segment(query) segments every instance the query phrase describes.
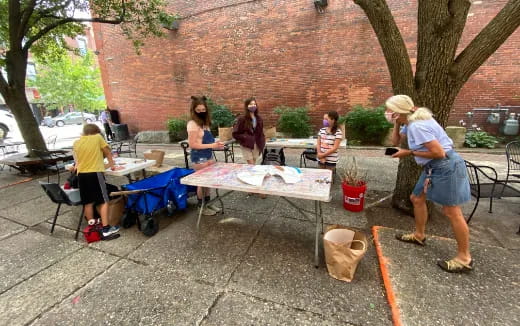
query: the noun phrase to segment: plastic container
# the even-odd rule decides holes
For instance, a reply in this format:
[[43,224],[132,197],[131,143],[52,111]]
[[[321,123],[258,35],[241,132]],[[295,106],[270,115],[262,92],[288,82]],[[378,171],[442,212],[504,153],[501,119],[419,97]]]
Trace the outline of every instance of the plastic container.
[[343,195],[343,206],[346,210],[354,212],[359,212],[363,210],[364,206],[364,200],[366,189],[366,183],[363,182],[358,184],[358,186],[354,186],[346,184],[347,183],[342,183]]
[[505,135],[514,136],[518,134],[519,130],[519,124],[518,120],[515,119],[515,114],[511,112],[509,119],[504,122],[504,127],[503,132]]

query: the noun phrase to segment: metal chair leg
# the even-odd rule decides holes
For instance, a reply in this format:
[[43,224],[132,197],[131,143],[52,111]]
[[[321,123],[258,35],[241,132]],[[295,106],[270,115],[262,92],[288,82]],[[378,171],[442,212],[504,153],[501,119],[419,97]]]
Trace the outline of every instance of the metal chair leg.
[[477,197],[475,206],[474,207],[468,219],[466,220],[467,224],[469,224],[473,216],[473,215],[475,212],[479,203],[479,197]]
[[82,205],[81,213],[80,216],[76,232],[75,237],[76,242],[78,239],[78,237],[80,229],[84,216],[84,205]]
[[52,234],[54,230],[57,219],[58,214],[59,216],[59,211],[61,207],[62,204],[60,202],[60,205],[59,203],[54,217],[53,220],[51,228],[51,232],[50,233]]

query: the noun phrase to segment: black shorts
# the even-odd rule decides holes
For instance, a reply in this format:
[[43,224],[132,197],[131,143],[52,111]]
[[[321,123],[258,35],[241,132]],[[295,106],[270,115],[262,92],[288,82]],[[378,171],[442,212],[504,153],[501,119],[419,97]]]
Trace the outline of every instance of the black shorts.
[[323,168],[328,167],[336,167],[336,163],[332,163],[326,162],[325,163],[319,162],[319,166]]
[[106,184],[104,174],[101,172],[93,172],[89,173],[78,173],[80,196],[81,196],[82,204],[90,204],[94,203],[96,205],[105,203],[109,202],[109,198]]

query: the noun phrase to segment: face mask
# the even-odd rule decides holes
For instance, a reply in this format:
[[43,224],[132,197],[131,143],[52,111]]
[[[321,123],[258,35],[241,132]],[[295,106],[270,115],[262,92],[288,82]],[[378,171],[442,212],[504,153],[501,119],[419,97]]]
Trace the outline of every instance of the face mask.
[[249,108],[248,106],[248,111],[253,112],[254,112],[258,109],[257,108],[256,106],[250,106]]
[[394,116],[395,113],[393,112],[385,112],[384,114],[387,121],[392,124],[395,124],[396,120],[397,120],[398,116]]
[[207,115],[207,112],[196,112],[196,114],[201,120],[205,120]]
[[328,120],[324,119],[323,122],[323,126],[325,127],[329,127],[329,125],[330,125]]

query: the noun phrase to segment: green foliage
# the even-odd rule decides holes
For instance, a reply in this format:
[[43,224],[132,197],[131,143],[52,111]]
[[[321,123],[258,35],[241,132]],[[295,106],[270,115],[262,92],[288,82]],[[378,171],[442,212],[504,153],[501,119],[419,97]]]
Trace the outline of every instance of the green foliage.
[[346,124],[347,116],[345,115],[346,116],[341,116],[340,114],[338,121],[338,125],[345,124]]
[[168,120],[167,122],[167,126],[169,133],[171,142],[174,142],[183,140],[187,138],[187,121],[185,118],[179,117],[181,118],[173,118]]
[[[84,33],[85,27],[82,23],[92,21],[119,25],[123,34],[132,42],[137,51],[143,44],[143,40],[153,36],[160,37],[165,35],[162,25],[163,21],[173,22],[181,17],[175,14],[168,14],[165,10],[165,0],[135,0],[131,1],[109,0],[76,0],[72,1],[64,0],[33,1],[17,0],[0,0],[0,47],[8,50],[15,47],[22,47],[24,51],[30,50],[32,55],[46,62],[57,58],[66,53],[66,50],[70,50],[65,41],[65,37],[73,38]],[[20,30],[24,32],[21,38],[18,33],[16,39],[11,39],[10,29]],[[6,58],[0,57],[0,66],[6,67]],[[19,16],[20,20],[9,20],[9,16]],[[95,13],[91,18],[89,14],[89,10]]]
[[218,104],[210,98],[208,98],[207,101],[208,106],[211,112],[211,118],[212,128],[215,132],[219,127],[223,128],[228,127],[232,127],[235,122],[236,118],[227,106],[220,104]]
[[379,145],[387,134],[392,125],[384,117],[385,107],[369,108],[366,109],[360,106],[357,106],[347,114],[345,120],[347,137],[349,140],[357,140],[364,144],[375,144]]
[[39,72],[33,81],[29,80],[28,84],[37,88],[41,94],[41,98],[38,102],[49,103],[48,107],[52,108],[61,107],[73,104],[75,108],[88,111],[95,111],[101,109],[106,105],[104,100],[99,69],[94,66],[94,57],[92,53],[88,52],[85,56],[72,59],[68,56],[61,56],[51,61],[44,65],[39,66]]
[[162,26],[166,28],[171,29],[173,23],[181,18],[180,17],[178,14],[171,15],[167,13],[163,12],[164,13],[160,13],[158,17],[160,22]]
[[490,135],[486,132],[478,131],[473,131],[475,132],[470,132],[466,133],[465,143],[468,147],[475,148],[494,148],[497,143],[499,142],[496,137]]
[[310,123],[310,118],[308,114],[308,108],[306,107],[293,108],[284,106],[279,106],[274,109],[275,113],[280,115],[277,125],[279,130],[285,133],[289,133],[291,137],[300,138],[304,138],[309,137],[312,133],[312,129]]

